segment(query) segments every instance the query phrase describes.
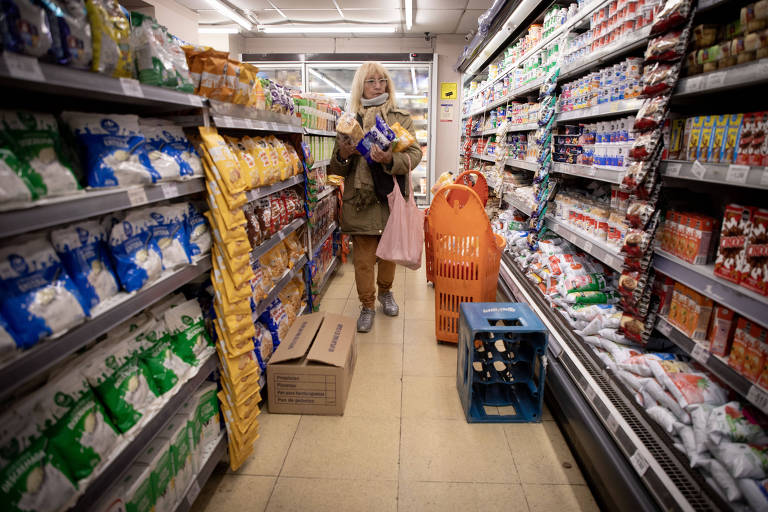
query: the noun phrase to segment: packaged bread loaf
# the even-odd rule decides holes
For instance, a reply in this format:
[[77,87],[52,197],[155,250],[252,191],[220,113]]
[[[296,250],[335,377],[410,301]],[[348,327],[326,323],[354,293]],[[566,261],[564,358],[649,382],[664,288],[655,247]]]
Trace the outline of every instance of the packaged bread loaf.
[[350,143],[355,145],[363,138],[364,134],[362,129],[352,113],[346,112],[337,120],[337,125],[336,129],[338,133],[346,136],[350,139]]

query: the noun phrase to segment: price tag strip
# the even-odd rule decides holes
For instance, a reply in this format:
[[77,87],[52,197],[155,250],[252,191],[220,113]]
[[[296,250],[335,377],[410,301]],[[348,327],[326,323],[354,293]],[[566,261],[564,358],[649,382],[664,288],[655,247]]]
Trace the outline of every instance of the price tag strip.
[[750,167],[746,165],[740,165],[730,164],[726,176],[726,181],[733,183],[745,184],[749,175]]
[[755,385],[751,385],[747,394],[747,399],[765,413],[768,413],[768,393],[767,391]]
[[630,458],[630,462],[639,475],[642,476],[647,472],[649,465],[648,463],[638,449]]
[[175,183],[165,183],[160,185],[163,193],[164,198],[173,198],[179,196],[178,189],[178,185]]
[[682,165],[681,163],[667,163],[666,166],[665,171],[665,175],[672,177],[675,177],[680,176],[679,175]]
[[123,93],[128,96],[143,98],[144,94],[143,90],[139,81],[131,78],[119,78],[119,79]]
[[2,59],[7,69],[10,76],[14,78],[42,82],[46,81],[44,75],[36,58],[17,54],[5,50],[2,55]]
[[706,365],[708,361],[710,353],[703,345],[698,343],[694,343],[694,346],[690,354],[692,358],[703,365]]
[[131,206],[137,206],[145,204],[148,202],[146,191],[142,186],[137,188],[133,188],[127,191],[128,200]]

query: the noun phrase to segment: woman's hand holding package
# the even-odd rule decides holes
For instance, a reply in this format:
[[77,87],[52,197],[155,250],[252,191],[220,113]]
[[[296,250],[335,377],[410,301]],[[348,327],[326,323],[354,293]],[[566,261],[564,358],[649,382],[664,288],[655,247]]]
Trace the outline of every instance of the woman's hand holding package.
[[392,147],[390,146],[386,151],[381,149],[379,146],[374,144],[371,148],[370,155],[373,160],[379,163],[384,164],[388,164],[392,163]]
[[347,159],[354,154],[359,154],[355,144],[353,144],[351,139],[347,136],[340,134],[337,138],[338,148],[338,152],[342,159]]

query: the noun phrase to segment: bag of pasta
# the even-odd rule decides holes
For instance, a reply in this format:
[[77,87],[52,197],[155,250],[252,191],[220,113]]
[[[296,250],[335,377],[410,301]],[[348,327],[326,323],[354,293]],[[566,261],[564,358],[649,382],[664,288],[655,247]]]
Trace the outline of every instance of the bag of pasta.
[[415,137],[408,131],[401,126],[399,122],[397,122],[390,126],[392,130],[397,137],[397,141],[395,146],[393,149],[394,152],[400,152],[404,151],[412,145],[416,143]]

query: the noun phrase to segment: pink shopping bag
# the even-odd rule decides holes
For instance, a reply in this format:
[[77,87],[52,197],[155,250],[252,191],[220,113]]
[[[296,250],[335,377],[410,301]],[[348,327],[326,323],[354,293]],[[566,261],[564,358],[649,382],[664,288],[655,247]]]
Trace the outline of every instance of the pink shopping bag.
[[413,270],[417,269],[421,266],[424,241],[424,212],[417,207],[414,199],[410,174],[407,174],[407,179],[409,190],[409,199],[405,200],[395,179],[393,190],[387,195],[390,212],[389,218],[377,247],[376,256],[384,260],[390,261]]

